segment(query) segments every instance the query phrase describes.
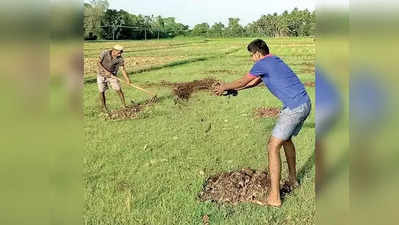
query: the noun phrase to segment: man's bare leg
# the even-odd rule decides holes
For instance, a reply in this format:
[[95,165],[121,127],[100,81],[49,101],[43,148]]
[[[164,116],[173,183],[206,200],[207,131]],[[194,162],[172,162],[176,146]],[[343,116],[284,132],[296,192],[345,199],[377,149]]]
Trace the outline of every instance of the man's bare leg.
[[118,94],[120,98],[122,105],[126,108],[127,107],[125,101],[124,92],[123,94],[122,89],[116,91]]
[[106,106],[106,103],[105,92],[99,92],[99,96],[102,107],[105,112],[108,112],[108,110]]
[[296,173],[296,152],[295,147],[291,139],[288,140],[283,142],[283,146],[288,166],[289,174],[289,181],[290,185],[296,186],[298,185]]
[[281,206],[280,189],[280,179],[281,167],[280,150],[282,146],[284,141],[275,137],[271,136],[269,140],[267,148],[268,152],[269,171],[271,180],[271,189],[268,197],[267,198],[267,204],[273,206]]

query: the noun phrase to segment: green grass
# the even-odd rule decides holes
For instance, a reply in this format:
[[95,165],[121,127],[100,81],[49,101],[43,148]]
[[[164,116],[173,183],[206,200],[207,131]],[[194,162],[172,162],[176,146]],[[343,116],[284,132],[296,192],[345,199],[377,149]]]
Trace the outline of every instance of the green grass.
[[[273,224],[314,224],[315,205],[313,155],[314,149],[314,109],[306,122],[299,136],[294,139],[297,149],[298,168],[302,185],[285,199],[281,209],[268,208],[247,203],[236,206],[199,202],[197,196],[207,177],[221,171],[229,171],[247,167],[258,169],[267,169],[266,142],[276,119],[254,117],[254,109],[263,106],[281,107],[281,103],[264,88],[256,88],[240,92],[237,97],[217,97],[205,92],[195,92],[187,103],[174,104],[171,88],[150,86],[149,90],[156,92],[161,99],[160,103],[146,109],[141,115],[140,119],[123,121],[105,121],[99,116],[97,86],[94,79],[96,73],[86,73],[84,88],[84,115],[85,141],[84,174],[85,205],[84,216],[85,224],[125,224],[150,225],[185,224],[189,225],[202,224],[202,216],[206,214],[210,217],[210,224],[238,224],[242,225]],[[149,65],[127,65],[133,83],[140,85],[148,83],[157,83],[163,80],[174,82],[188,81],[210,77],[227,81],[231,81],[247,73],[252,66],[246,46],[252,39],[181,39],[177,40],[145,41],[132,41],[118,42],[128,48],[124,57],[180,57],[179,59],[161,63],[153,62]],[[315,46],[311,38],[266,39],[273,54],[280,56],[295,70],[302,81],[314,81],[314,75],[309,69],[309,64],[314,64]],[[113,42],[85,42],[85,58],[97,58],[100,51],[113,45]],[[149,98],[146,94],[135,89],[123,86],[127,101],[133,100],[139,102]],[[120,108],[120,102],[115,92],[111,90],[107,92],[108,108],[115,109]],[[283,162],[282,177],[287,176],[286,159],[282,157]],[[306,88],[314,103],[314,87]],[[217,70],[231,70],[222,72],[211,72]]]

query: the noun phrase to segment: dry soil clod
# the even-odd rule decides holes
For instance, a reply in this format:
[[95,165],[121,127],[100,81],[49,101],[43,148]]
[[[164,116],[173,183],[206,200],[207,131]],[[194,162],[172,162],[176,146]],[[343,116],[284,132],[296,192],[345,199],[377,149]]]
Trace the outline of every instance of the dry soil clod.
[[138,117],[138,114],[141,110],[141,106],[139,105],[130,105],[125,108],[123,108],[109,112],[108,117],[107,119],[112,120],[120,120],[129,119],[133,119]]
[[209,217],[206,213],[202,218],[203,224],[204,225],[209,225]]
[[278,116],[280,112],[280,108],[274,107],[262,107],[255,109],[255,116],[258,118],[263,118],[276,117]]

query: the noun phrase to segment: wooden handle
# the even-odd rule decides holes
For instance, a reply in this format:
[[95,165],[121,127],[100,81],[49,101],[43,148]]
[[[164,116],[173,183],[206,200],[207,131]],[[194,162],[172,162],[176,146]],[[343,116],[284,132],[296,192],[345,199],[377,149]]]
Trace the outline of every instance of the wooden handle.
[[155,94],[145,89],[132,84],[130,84],[119,78],[115,76],[113,76],[113,77],[122,82],[123,82],[128,85],[135,88],[147,93],[148,94],[153,95],[151,96],[155,96]]

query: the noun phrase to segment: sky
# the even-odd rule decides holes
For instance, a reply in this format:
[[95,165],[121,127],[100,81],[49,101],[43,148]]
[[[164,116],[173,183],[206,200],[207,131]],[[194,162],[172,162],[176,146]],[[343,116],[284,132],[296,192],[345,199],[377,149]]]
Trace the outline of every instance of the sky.
[[207,22],[210,26],[217,22],[221,22],[227,25],[229,17],[237,17],[241,19],[240,24],[245,25],[259,19],[262,15],[275,12],[280,13],[286,10],[290,11],[296,7],[299,9],[304,9],[315,10],[316,0],[108,0],[111,9],[122,9],[130,13],[135,14],[150,15],[166,17],[175,17],[177,22],[189,25],[191,29],[197,24]]

